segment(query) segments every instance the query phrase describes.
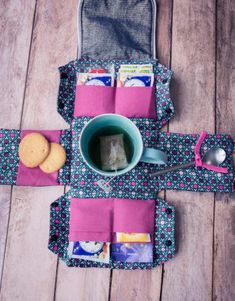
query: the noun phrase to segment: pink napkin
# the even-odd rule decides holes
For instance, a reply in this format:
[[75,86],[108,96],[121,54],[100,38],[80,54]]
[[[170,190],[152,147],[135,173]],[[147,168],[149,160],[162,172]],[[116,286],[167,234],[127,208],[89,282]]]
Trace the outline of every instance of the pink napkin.
[[[39,167],[33,168],[29,168],[25,166],[20,162],[19,163],[19,167],[18,169],[16,185],[21,186],[47,186],[58,185],[58,172],[50,173],[52,174],[47,174],[41,171]],[[50,142],[54,142],[59,143],[60,141],[60,130],[50,130],[46,131],[40,130],[22,130],[21,133],[21,139],[22,139],[27,135],[33,132],[40,133],[45,136],[48,140]]]
[[142,200],[114,199],[110,198],[100,199],[82,199],[72,198],[70,205],[70,222],[69,241],[93,241],[110,242],[114,241],[113,232],[145,233],[154,234],[154,229],[155,205],[155,200],[142,201]]

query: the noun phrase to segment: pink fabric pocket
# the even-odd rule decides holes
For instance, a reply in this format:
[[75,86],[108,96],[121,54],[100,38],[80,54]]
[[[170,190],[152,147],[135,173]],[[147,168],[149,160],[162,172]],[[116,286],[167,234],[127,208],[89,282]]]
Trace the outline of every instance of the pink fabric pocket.
[[111,242],[112,238],[113,211],[113,199],[80,199],[72,198],[70,205],[70,222],[69,241],[92,241]]
[[115,199],[114,206],[114,217],[113,232],[141,233],[148,233],[153,235],[154,231],[155,207],[155,200],[139,200],[119,199]]
[[[29,168],[24,165],[23,165],[20,160],[18,169],[16,185],[21,186],[49,186],[58,185],[58,172],[50,173],[52,174],[47,174],[41,171],[39,167],[33,168]],[[60,130],[51,130],[46,131],[40,130],[22,130],[21,133],[21,139],[22,139],[27,135],[33,132],[40,133],[46,137],[49,142],[61,143],[60,142]]]
[[115,199],[108,198],[102,199],[82,199],[72,198],[70,204],[70,220],[69,241],[93,241],[110,242],[114,241],[113,232],[142,233],[148,233],[153,235],[154,231],[155,207],[155,200],[149,200],[145,201],[141,200]]
[[155,89],[154,87],[117,87],[116,90],[115,109],[115,113],[123,115],[128,117],[156,118],[156,110],[154,93]]
[[106,113],[114,113],[115,107],[115,87],[100,86],[78,85],[76,87],[76,93],[74,113],[74,117],[89,116],[94,117],[94,116]]

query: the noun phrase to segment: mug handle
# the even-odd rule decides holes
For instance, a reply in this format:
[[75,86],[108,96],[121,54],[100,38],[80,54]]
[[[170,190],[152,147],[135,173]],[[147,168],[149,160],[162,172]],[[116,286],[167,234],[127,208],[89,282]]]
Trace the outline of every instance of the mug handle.
[[166,165],[168,160],[167,157],[166,153],[165,153],[162,151],[152,148],[144,148],[142,156],[140,160],[140,162],[149,163],[151,164]]

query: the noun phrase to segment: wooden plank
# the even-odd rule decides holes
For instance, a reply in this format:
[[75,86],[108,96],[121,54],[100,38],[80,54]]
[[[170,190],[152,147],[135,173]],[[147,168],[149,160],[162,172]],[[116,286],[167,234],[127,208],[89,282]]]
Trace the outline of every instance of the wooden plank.
[[124,300],[133,301],[158,300],[160,300],[161,282],[161,267],[154,270],[144,271],[139,270],[131,271],[113,271],[113,278],[111,294],[111,300],[114,301]]
[[26,99],[23,114],[23,128],[53,129],[68,128],[69,126],[57,112],[57,98],[59,83],[59,76],[58,67],[70,61],[75,58],[77,53],[76,44],[77,39],[76,26],[76,14],[77,0],[70,1],[70,4],[63,1],[48,1],[44,0],[38,2],[35,26],[34,30],[30,64],[29,69],[29,75],[26,92]]
[[172,33],[171,35],[172,23],[172,0],[168,0],[162,1],[163,0],[158,0],[157,3],[157,18],[156,39],[156,46],[157,58],[159,59],[160,63],[168,67],[170,66],[171,52],[171,39]]
[[59,262],[59,267],[57,279],[57,286],[55,298],[56,301],[71,301],[75,300],[90,301],[104,301],[108,300],[109,294],[109,289],[110,271],[107,269],[87,268],[68,268],[63,262]]
[[176,211],[176,240],[177,252],[175,258],[164,265],[164,273],[162,295],[162,300],[172,300],[176,301],[189,300],[211,300],[212,270],[212,247],[213,225],[213,194],[181,192],[167,192],[167,200],[175,205]]
[[173,23],[172,52],[172,68],[174,72],[174,79],[172,87],[172,93],[176,109],[176,116],[170,123],[170,127],[171,131],[180,131],[184,133],[189,133],[200,132],[206,129],[212,133],[214,130],[214,78],[215,74],[214,57],[214,41],[215,37],[214,30],[215,14],[214,1],[191,1],[182,0],[184,1],[174,0]]
[[[214,118],[214,67],[215,56],[214,39],[215,35],[214,30],[215,15],[214,0],[206,1],[201,0],[197,1],[183,1],[175,0],[173,8],[172,58],[172,68],[175,73],[173,88],[173,96],[176,106],[176,116],[169,126],[171,132],[193,133],[195,132],[199,133],[205,129],[212,133],[215,127]],[[166,195],[166,199],[173,202],[176,208],[177,213],[176,222],[176,237],[178,249],[175,259],[165,265],[165,269],[163,283],[162,300],[204,300],[202,301],[211,300],[212,276],[212,249],[214,193],[175,192],[167,191]]]
[[10,207],[11,187],[9,186],[0,186],[0,288],[1,286],[1,278],[3,267],[4,256],[5,250],[5,245],[7,233],[8,223],[9,213]]
[[1,87],[0,92],[1,106],[0,127],[19,128],[20,122],[22,105],[24,93],[26,73],[27,72],[28,58],[31,36],[32,27],[35,5],[35,1],[28,1],[22,0],[18,1],[11,0],[7,1],[1,1],[0,10],[0,26],[1,30],[0,49],[0,67],[1,65],[0,76]]
[[[234,42],[235,34],[235,25],[234,21],[235,15],[235,1],[217,1],[217,74],[216,78],[217,94],[216,104],[217,110],[216,127],[218,132],[224,132],[229,133],[235,140],[235,126],[234,122],[235,116],[234,100],[235,90],[234,84],[235,80],[235,46]],[[214,271],[213,300],[235,300],[235,289],[234,285],[235,275],[235,202],[234,204],[235,195],[220,194],[216,194],[215,211],[214,247]]]
[[36,300],[52,300],[54,293],[54,277],[56,270],[56,258],[47,248],[48,240],[49,218],[49,206],[52,200],[54,200],[62,193],[53,187],[33,189],[29,187],[25,188],[21,187],[16,187],[13,194],[7,243],[6,255],[3,273],[2,287],[0,300]]
[[213,278],[214,282],[213,287],[213,300],[235,300],[235,290],[234,286],[235,274],[235,211],[235,204],[234,199],[235,199],[234,195],[233,198],[225,195],[216,195],[215,218],[215,222],[214,245],[214,269]]

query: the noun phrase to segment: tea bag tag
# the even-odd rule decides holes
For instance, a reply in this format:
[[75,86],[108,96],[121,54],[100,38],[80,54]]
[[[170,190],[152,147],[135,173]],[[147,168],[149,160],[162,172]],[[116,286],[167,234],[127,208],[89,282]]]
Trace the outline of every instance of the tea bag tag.
[[109,194],[112,189],[112,188],[109,183],[111,182],[107,182],[103,179],[101,179],[97,181],[98,186],[106,192],[106,194]]

